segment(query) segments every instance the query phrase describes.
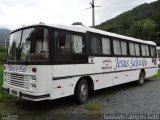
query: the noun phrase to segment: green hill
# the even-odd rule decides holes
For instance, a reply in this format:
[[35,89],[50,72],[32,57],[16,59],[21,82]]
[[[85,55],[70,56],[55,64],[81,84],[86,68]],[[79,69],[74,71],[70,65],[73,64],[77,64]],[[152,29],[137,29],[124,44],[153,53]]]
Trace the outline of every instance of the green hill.
[[158,46],[159,44],[160,46],[160,0],[147,4],[149,3],[146,3],[141,5],[131,10],[121,14],[114,18],[105,22],[100,24],[101,25],[96,26],[96,28],[107,31],[124,35],[141,39],[146,40],[151,40],[156,42]]

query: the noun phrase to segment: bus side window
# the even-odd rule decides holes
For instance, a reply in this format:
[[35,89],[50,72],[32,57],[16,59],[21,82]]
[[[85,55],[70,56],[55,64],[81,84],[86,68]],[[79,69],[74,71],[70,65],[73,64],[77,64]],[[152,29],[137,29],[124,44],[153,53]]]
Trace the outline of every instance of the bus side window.
[[129,43],[129,48],[130,54],[131,56],[135,56],[135,44],[133,43]]
[[149,47],[150,46],[146,45],[146,50],[145,48],[146,52],[146,56],[149,56]]
[[153,47],[153,55],[155,58],[157,54],[156,51],[156,47]]
[[70,34],[66,33],[55,32],[54,34],[54,38],[56,41],[56,51],[58,51],[64,53],[70,53],[71,51],[71,39]]
[[91,37],[91,52],[94,54],[102,54],[102,46],[101,39],[98,37]]
[[121,43],[122,55],[127,55],[127,42],[125,41],[121,41]]
[[86,49],[85,51],[86,47],[85,46],[83,37],[79,35],[73,35],[72,33],[71,37],[73,50],[74,53],[85,53]]
[[151,46],[150,47],[151,57],[156,57],[156,52],[155,47]]
[[142,56],[146,56],[146,54],[145,45],[142,44],[141,46]]
[[150,48],[152,58],[154,55],[154,53],[152,45]]
[[136,43],[135,46],[136,56],[140,56],[140,47],[138,43]]
[[113,42],[114,55],[121,55],[121,45],[119,40],[114,39]]
[[110,40],[109,38],[102,38],[102,50],[103,54],[110,55],[111,53]]

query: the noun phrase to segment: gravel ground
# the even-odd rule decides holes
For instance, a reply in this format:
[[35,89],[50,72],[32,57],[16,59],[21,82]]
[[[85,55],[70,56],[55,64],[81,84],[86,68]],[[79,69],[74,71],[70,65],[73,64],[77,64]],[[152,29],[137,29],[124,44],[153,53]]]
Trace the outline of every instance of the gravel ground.
[[[73,100],[72,97],[68,97],[50,101],[35,102],[27,101],[19,99],[15,99],[5,103],[5,104],[0,103],[1,111],[2,114],[10,113],[11,114],[25,114],[22,116],[27,116],[28,114],[32,114],[33,116],[37,115],[38,119],[42,118],[43,119],[51,115],[51,116],[56,114],[61,116],[66,115],[66,116],[76,114],[74,115],[81,114],[90,114],[90,113],[95,115],[97,114],[98,116],[91,116],[96,119],[102,114],[153,114],[160,114],[160,80],[146,80],[144,86],[138,86],[134,83],[129,83],[112,87],[101,90],[96,91],[89,96],[89,100],[85,104],[81,105],[76,105]],[[91,103],[95,103],[100,106],[100,110],[98,111],[91,111],[86,108],[86,106]],[[75,119],[75,116],[72,117]]]
[[[115,95],[108,97],[109,101],[107,101],[103,104],[105,105],[104,109],[104,113],[116,113],[133,114],[160,114],[160,80],[156,80],[158,81],[146,81],[145,85],[140,87],[129,87],[129,86],[125,88],[120,88],[120,89]],[[116,87],[115,88],[116,90]]]

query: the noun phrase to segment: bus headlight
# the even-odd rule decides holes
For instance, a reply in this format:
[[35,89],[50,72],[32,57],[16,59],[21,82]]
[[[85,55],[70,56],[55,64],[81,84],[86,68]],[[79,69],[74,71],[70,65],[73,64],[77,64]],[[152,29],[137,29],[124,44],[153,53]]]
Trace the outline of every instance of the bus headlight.
[[35,83],[36,83],[36,76],[32,76],[32,82]]
[[35,90],[36,88],[36,84],[32,84],[32,90]]
[[32,90],[35,90],[36,88],[37,87],[32,87]]
[[36,80],[32,80],[33,83],[36,83]]

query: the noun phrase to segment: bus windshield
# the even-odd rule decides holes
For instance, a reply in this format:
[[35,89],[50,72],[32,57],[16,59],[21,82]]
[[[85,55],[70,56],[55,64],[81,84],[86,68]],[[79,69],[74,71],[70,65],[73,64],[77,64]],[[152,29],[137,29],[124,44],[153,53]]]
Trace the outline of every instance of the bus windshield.
[[36,28],[31,27],[33,28],[29,28],[17,31],[12,33],[10,37],[10,42],[8,54],[8,61],[17,62],[36,62],[47,61],[48,59],[49,54],[48,41],[48,29],[41,27],[34,27]]

